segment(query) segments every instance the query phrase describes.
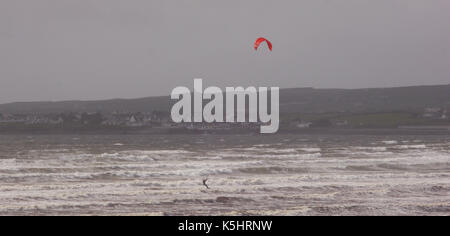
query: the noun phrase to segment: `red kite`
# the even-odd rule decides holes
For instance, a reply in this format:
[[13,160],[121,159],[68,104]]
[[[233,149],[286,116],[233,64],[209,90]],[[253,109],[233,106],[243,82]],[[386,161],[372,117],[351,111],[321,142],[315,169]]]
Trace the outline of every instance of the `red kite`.
[[257,39],[254,44],[254,49],[257,50],[259,46],[262,42],[266,42],[270,51],[272,51],[272,43],[266,39],[262,37],[261,37]]

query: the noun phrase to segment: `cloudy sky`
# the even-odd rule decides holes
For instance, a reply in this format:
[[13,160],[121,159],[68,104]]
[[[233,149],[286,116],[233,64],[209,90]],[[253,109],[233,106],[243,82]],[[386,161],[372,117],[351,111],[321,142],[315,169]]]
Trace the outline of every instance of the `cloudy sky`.
[[[128,98],[168,94],[176,86],[193,86],[192,78],[203,78],[207,86],[259,86],[341,88],[382,87],[450,83],[450,0],[291,0],[268,1],[258,0],[0,0],[0,103],[17,101]],[[269,53],[265,47],[255,53],[252,47],[253,41],[260,36],[268,37],[274,43],[274,51]]]

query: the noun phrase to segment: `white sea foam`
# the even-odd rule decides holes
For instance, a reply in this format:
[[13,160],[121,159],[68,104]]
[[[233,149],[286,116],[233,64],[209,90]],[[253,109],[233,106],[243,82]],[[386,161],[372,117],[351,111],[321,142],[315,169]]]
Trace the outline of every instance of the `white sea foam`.
[[385,141],[381,141],[382,143],[387,144],[396,144],[399,142],[395,140],[387,140]]
[[396,148],[405,149],[425,149],[426,147],[427,146],[423,144],[419,144],[417,145],[400,145],[396,146]]
[[[11,146],[0,146],[0,192],[0,214],[108,214],[207,214],[240,215],[252,212],[268,212],[272,214],[401,214],[408,212],[427,215],[447,213],[450,188],[450,157],[449,140],[444,137],[435,138],[419,137],[424,141],[414,143],[406,137],[397,138],[411,143],[394,143],[395,136],[380,142],[378,137],[345,137],[341,139],[321,137],[322,143],[315,137],[301,142],[291,136],[281,137],[240,137],[239,144],[229,137],[208,141],[208,145],[195,146],[195,139],[173,145],[179,138],[165,137],[169,142],[162,144],[159,137],[148,136],[148,145],[144,145],[141,136],[135,144],[132,137],[108,139],[102,147],[101,141],[90,142],[88,136],[81,139],[75,147],[65,143],[49,144],[43,149],[21,145],[11,151]],[[206,189],[201,182],[207,177],[210,189]],[[48,142],[44,137],[34,137],[37,142]],[[289,144],[277,143],[285,139],[291,139]],[[128,144],[115,148],[112,143]],[[322,207],[318,210],[317,201]]]
[[373,151],[380,152],[387,151],[387,147],[377,146],[373,147],[367,146],[358,146],[356,147],[352,147],[356,150],[364,150]]

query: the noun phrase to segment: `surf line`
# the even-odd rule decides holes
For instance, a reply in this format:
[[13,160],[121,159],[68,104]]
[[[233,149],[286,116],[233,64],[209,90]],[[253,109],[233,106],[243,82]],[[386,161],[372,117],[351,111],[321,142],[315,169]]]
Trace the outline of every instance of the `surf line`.
[[[204,122],[208,123],[219,122],[233,123],[238,122],[261,123],[260,129],[260,133],[276,133],[279,128],[279,87],[270,87],[270,105],[268,105],[269,95],[267,87],[248,87],[244,89],[243,87],[226,87],[225,94],[220,88],[212,86],[203,90],[203,80],[199,78],[194,79],[194,89],[193,94],[188,87],[179,86],[173,89],[171,95],[171,100],[179,100],[172,106],[171,113],[172,121],[176,123],[189,122],[200,123]],[[224,108],[224,94],[226,103]]]

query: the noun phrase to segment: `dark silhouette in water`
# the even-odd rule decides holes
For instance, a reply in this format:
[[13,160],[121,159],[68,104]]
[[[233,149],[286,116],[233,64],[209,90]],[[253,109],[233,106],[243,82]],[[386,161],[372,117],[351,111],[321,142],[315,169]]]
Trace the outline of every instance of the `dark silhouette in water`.
[[208,189],[209,189],[209,186],[205,183],[209,180],[208,179],[204,179],[203,181],[203,185]]

